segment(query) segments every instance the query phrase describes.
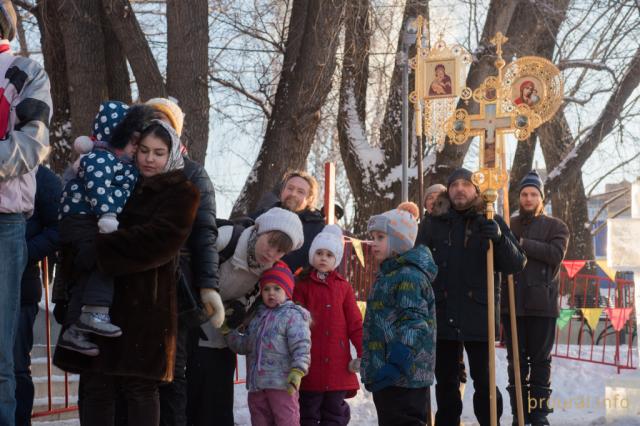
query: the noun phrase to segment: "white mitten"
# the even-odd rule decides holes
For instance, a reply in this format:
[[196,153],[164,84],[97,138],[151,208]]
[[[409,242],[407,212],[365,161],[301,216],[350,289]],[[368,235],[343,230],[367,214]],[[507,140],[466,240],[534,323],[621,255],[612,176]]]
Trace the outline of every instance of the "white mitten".
[[209,320],[214,328],[220,328],[224,322],[225,316],[225,310],[220,296],[217,290],[206,288],[200,290],[201,301],[210,316]]
[[98,222],[99,232],[105,234],[111,233],[117,231],[119,224],[115,214],[109,214],[109,213],[101,216]]
[[360,358],[356,358],[351,360],[348,365],[348,370],[352,373],[358,373],[360,370],[360,365],[361,361]]

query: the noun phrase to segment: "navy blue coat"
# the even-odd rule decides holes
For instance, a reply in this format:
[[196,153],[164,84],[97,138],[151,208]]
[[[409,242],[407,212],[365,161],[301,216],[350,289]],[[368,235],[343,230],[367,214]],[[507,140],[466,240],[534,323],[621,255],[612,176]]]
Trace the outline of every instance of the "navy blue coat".
[[[475,207],[463,212],[458,212],[449,207],[447,196],[445,192],[439,199],[440,210],[434,209],[433,215],[425,218],[421,224],[416,244],[424,244],[430,249],[438,268],[438,275],[432,284],[436,300],[438,340],[472,341],[483,342],[488,341],[487,316],[487,268],[486,255],[489,245],[487,239],[480,236],[478,219],[482,216]],[[501,229],[502,235],[501,241],[494,245],[494,274],[496,328],[499,322],[500,276],[499,272],[512,274],[522,271],[526,262],[526,256],[512,233],[502,218],[496,215],[495,220]]]
[[59,249],[58,222],[58,210],[62,185],[60,178],[46,166],[39,166],[36,175],[36,186],[35,205],[33,214],[28,220],[26,226],[26,237],[28,252],[28,264],[23,274],[21,286],[21,304],[27,304],[39,303],[42,295],[42,285],[38,263],[46,257],[50,257]]

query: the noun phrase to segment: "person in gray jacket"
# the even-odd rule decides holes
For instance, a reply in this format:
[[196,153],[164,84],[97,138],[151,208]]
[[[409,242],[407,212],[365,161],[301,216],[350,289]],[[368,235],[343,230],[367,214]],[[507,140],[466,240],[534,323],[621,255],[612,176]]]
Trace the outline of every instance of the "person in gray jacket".
[[[551,410],[547,402],[550,396],[551,352],[555,337],[556,318],[559,314],[558,299],[559,273],[562,261],[566,253],[569,237],[569,231],[565,223],[544,213],[544,194],[542,181],[534,169],[520,183],[519,201],[520,203],[519,214],[511,219],[511,230],[518,240],[527,257],[527,263],[524,270],[514,275],[518,340],[520,359],[520,368],[526,423],[530,423],[534,426],[549,425],[547,417]],[[509,384],[507,388],[510,398],[514,419],[513,424],[517,426],[514,370],[508,302],[506,285],[503,279],[501,308],[502,318],[508,353],[508,372]]]
[[25,237],[26,217],[30,216],[34,208],[37,166],[43,162],[49,151],[49,122],[51,114],[51,100],[49,80],[43,68],[32,59],[14,56],[9,43],[15,37],[17,22],[15,11],[10,0],[0,0],[0,102],[0,256],[3,260],[0,264],[0,378],[0,424],[12,426],[15,422],[16,405],[13,349],[20,307],[20,282],[27,263],[27,246]]

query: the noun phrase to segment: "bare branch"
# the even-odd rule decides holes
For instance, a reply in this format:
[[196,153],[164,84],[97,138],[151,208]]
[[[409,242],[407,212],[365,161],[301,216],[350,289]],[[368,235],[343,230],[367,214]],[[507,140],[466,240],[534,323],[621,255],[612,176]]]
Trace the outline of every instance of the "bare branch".
[[558,63],[558,67],[560,70],[564,70],[572,68],[584,68],[594,70],[603,71],[607,71],[611,75],[617,85],[619,83],[615,71],[608,66],[604,63],[600,62],[595,62],[591,60],[585,59],[578,59],[576,60],[563,60]]
[[271,109],[267,107],[268,102],[261,98],[256,96],[250,92],[240,84],[239,85],[215,76],[210,72],[208,77],[213,81],[219,84],[224,87],[229,88],[242,95],[256,105],[262,110],[265,115],[265,117],[269,118],[271,114]]
[[545,184],[546,190],[549,195],[559,186],[561,174],[563,180],[574,176],[578,172],[600,143],[614,128],[614,124],[619,118],[625,103],[640,83],[640,46],[636,51],[632,60],[625,73],[621,82],[615,89],[593,127],[584,138],[560,163],[549,175]]

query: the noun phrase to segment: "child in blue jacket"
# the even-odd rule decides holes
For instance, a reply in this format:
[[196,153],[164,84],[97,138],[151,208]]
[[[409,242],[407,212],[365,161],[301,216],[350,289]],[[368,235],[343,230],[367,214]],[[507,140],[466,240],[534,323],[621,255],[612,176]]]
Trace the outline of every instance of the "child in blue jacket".
[[370,217],[368,229],[372,237],[372,252],[377,260],[381,261],[380,270],[368,296],[363,335],[363,354],[361,368],[361,377],[366,389],[373,393],[379,425],[424,425],[426,421],[429,386],[434,382],[436,330],[435,299],[431,284],[437,273],[437,267],[428,248],[421,245],[413,248],[418,228],[416,220],[405,210],[392,210],[382,214]]
[[144,106],[129,108],[126,104],[116,101],[104,101],[93,123],[92,150],[80,159],[77,175],[66,184],[63,191],[60,209],[60,231],[61,241],[70,245],[74,254],[71,294],[71,300],[65,324],[66,328],[57,343],[62,347],[91,356],[98,356],[98,346],[88,339],[87,332],[109,337],[121,336],[122,330],[110,321],[109,311],[113,296],[113,284],[112,277],[96,269],[93,241],[97,233],[111,233],[118,229],[117,215],[121,213],[137,181],[138,172],[133,163],[138,133],[146,122],[152,118],[152,110]]

